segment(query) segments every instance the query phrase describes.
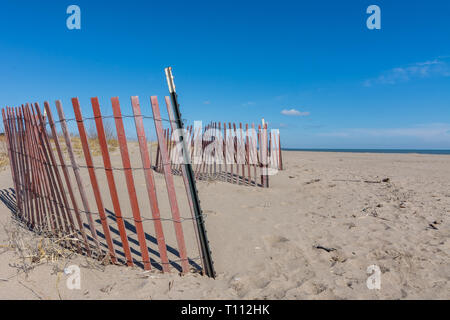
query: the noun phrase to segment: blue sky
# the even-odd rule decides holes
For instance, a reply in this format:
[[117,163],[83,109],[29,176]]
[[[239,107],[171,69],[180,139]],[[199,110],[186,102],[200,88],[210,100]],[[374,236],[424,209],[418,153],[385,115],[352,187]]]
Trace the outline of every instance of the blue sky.
[[[68,1],[2,1],[0,8],[0,104],[13,106],[27,102],[62,100],[67,114],[71,116],[70,97],[79,96],[86,116],[90,113],[89,98],[98,95],[104,114],[112,114],[109,97],[119,96],[125,113],[130,114],[130,96],[139,95],[145,113],[150,114],[149,95],[159,95],[160,103],[168,92],[163,68],[172,65],[184,119],[195,120],[258,122],[264,117],[272,128],[280,128],[284,147],[322,148],[450,148],[450,0],[412,1],[382,1],[378,0],[318,1],[91,1]],[[71,3],[81,7],[81,30],[67,30],[66,25],[66,9]],[[381,7],[381,30],[369,30],[366,26],[366,9],[371,3]]]

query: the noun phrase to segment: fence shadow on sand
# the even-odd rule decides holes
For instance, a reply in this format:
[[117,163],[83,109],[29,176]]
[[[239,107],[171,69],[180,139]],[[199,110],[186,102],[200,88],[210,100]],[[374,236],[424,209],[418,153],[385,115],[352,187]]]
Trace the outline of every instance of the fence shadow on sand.
[[[134,258],[133,263],[140,268],[144,268],[141,252],[132,246],[139,246],[138,237],[135,226],[127,221],[125,221],[125,226],[127,230],[127,236],[128,240],[131,245],[130,249]],[[6,188],[0,190],[0,200],[11,213],[13,218],[19,219],[16,194],[14,188]],[[119,264],[126,264],[126,257],[123,250],[123,245],[120,239],[120,235],[119,230],[110,225],[110,231],[114,236],[112,237]],[[182,268],[178,262],[180,258],[180,254],[178,250],[172,246],[166,245],[167,252],[171,254],[175,259],[169,259],[170,265],[178,271],[182,273]],[[149,246],[148,251],[152,267],[160,271],[163,270],[161,265],[159,252]],[[94,221],[97,225],[96,230],[100,245],[106,251],[108,248],[104,234],[100,231],[101,227],[101,219],[95,219]],[[157,239],[145,231],[145,237],[148,242],[154,245],[157,245]],[[201,266],[192,259],[188,258],[189,264],[194,270],[202,270]],[[105,209],[108,219],[112,222],[116,222],[116,216],[111,210]],[[89,225],[84,223],[85,232],[88,233],[89,229]],[[88,241],[93,242],[92,238],[88,236]]]

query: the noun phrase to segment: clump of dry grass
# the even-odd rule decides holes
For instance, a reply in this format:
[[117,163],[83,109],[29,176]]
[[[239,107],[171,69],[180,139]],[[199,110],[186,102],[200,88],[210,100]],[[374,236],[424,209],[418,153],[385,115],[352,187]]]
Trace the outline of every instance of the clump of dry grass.
[[79,240],[70,235],[68,235],[61,237],[46,237],[41,235],[37,235],[27,229],[18,220],[13,220],[4,226],[4,231],[8,238],[8,242],[3,246],[9,250],[14,252],[17,259],[9,264],[12,267],[16,268],[18,273],[25,273],[26,275],[37,266],[44,263],[54,263],[60,261],[64,261],[72,257],[76,253],[62,245]]
[[[94,123],[91,123],[87,129],[87,136],[90,149],[92,156],[101,156],[101,151],[97,131]],[[105,136],[107,141],[108,149],[111,153],[115,151],[119,145],[118,141],[115,136],[113,127],[109,121],[104,121],[104,126]],[[77,156],[83,156],[83,150],[81,140],[78,135],[72,135],[71,139],[73,151]],[[58,138],[59,143],[63,152],[67,152],[67,147],[62,133]],[[53,150],[56,151],[54,144],[54,140],[50,139],[53,145]]]
[[[111,122],[107,118],[103,123],[105,136],[107,143],[109,152],[114,152],[117,148],[119,144],[115,136],[114,130]],[[87,135],[90,147],[91,147],[91,152],[93,156],[97,156],[101,155],[101,150],[98,137],[97,131],[95,125],[91,123],[87,131]]]
[[[51,274],[57,275],[55,286],[60,299],[62,299],[59,287],[61,276],[65,271],[66,266],[74,261],[79,265],[79,260],[74,260],[77,256],[74,250],[74,246],[68,246],[79,240],[70,235],[59,237],[46,237],[35,233],[31,231],[20,221],[16,219],[12,219],[7,225],[3,225],[4,231],[8,238],[7,243],[0,245],[1,248],[5,248],[1,253],[8,251],[14,251],[15,260],[10,261],[9,266],[16,269],[16,274],[12,275],[5,279],[1,278],[2,281],[7,281],[21,274],[28,278],[32,270],[41,265],[46,264],[50,264],[52,270]],[[98,255],[98,259],[92,259],[85,256],[85,263],[80,265],[81,267],[96,270],[104,271],[106,265],[110,264],[109,255]],[[50,299],[44,294],[35,288],[17,280],[20,284],[35,294],[40,299]]]

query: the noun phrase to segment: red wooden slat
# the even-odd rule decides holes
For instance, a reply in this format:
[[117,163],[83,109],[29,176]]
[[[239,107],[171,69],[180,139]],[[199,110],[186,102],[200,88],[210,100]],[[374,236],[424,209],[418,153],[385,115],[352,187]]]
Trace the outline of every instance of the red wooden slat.
[[17,128],[17,119],[15,115],[15,109],[10,107],[9,111],[11,124],[11,128],[13,132],[14,140],[14,148],[15,152],[18,171],[18,178],[19,176],[18,182],[19,188],[16,193],[17,198],[18,196],[18,201],[20,209],[20,216],[23,220],[25,212],[25,207],[23,195],[24,181],[23,165],[22,161],[22,157],[19,140],[19,136]]
[[74,110],[83,151],[88,169],[93,191],[101,221],[102,227],[109,251],[110,257],[112,262],[115,263],[117,262],[114,248],[110,233],[109,227],[106,216],[96,175],[95,171],[93,167],[93,162],[89,147],[86,133],[82,117],[81,110],[79,103],[78,98],[72,98],[72,103]]
[[26,176],[24,160],[24,155],[22,147],[22,142],[21,140],[22,134],[21,130],[19,126],[19,122],[20,120],[17,107],[12,110],[14,121],[14,125],[16,133],[17,145],[19,160],[21,171],[21,179],[22,177],[21,186],[21,196],[23,203],[23,208],[22,217],[23,221],[26,221],[27,217],[28,210],[26,194],[26,190],[25,189],[27,185],[26,182]]
[[32,226],[37,229],[39,228],[40,220],[38,208],[36,198],[37,200],[37,195],[36,191],[37,181],[34,168],[35,163],[31,151],[31,145],[28,128],[29,126],[26,112],[29,110],[29,106],[27,103],[26,106],[22,106],[22,112],[24,123],[23,122],[24,134],[24,139],[26,148],[26,152],[28,156],[29,174],[29,178],[30,186],[29,184],[30,194],[30,202],[31,212]]
[[23,159],[23,154],[22,150],[21,143],[20,131],[18,126],[19,120],[17,112],[17,108],[12,108],[10,111],[11,115],[13,128],[15,135],[15,148],[17,153],[18,167],[20,172],[19,177],[20,175],[20,186],[18,194],[21,204],[21,218],[25,220],[26,212],[25,188],[26,185],[25,180],[25,175]]
[[27,147],[25,143],[25,130],[23,127],[23,119],[22,112],[19,106],[16,113],[18,120],[18,126],[20,141],[20,145],[22,157],[23,166],[24,170],[24,188],[25,210],[25,218],[28,225],[31,223],[32,210],[30,204],[30,190],[29,171],[30,173],[28,161]]
[[138,97],[136,96],[131,98],[137,136],[140,149],[141,159],[144,169],[144,171],[148,196],[151,208],[157,242],[163,270],[165,273],[170,271],[166,245],[160,216],[160,212],[158,204],[153,173],[151,169],[151,161],[149,155],[147,143],[141,111]]
[[72,215],[69,209],[70,208],[68,202],[62,181],[59,170],[58,169],[58,165],[53,153],[53,149],[50,144],[47,133],[44,118],[42,117],[40,109],[38,104],[36,102],[35,107],[37,115],[40,122],[41,127],[43,134],[42,133],[43,140],[47,148],[48,158],[49,156],[52,172],[53,172],[52,179],[55,180],[54,183],[57,195],[60,202],[63,215],[64,223],[68,226],[67,228],[70,232],[74,233],[74,223]]
[[189,271],[189,266],[187,258],[186,245],[185,247],[184,237],[176,195],[173,178],[168,157],[166,142],[164,140],[161,117],[158,102],[156,96],[151,96],[151,103],[154,121],[162,158],[162,162],[166,184],[173,220],[181,262],[183,272],[186,273]]
[[37,114],[33,113],[40,111],[38,106],[36,105],[32,115],[30,114],[29,116],[35,127],[35,129],[40,156],[44,164],[44,173],[48,183],[48,188],[50,192],[54,206],[55,210],[55,220],[58,222],[59,230],[57,226],[56,228],[63,233],[71,233],[65,215],[63,202],[62,202],[60,193],[58,189],[52,169],[48,153],[47,152],[47,146],[44,140],[47,134],[44,128],[38,123]]
[[[33,114],[33,116],[30,115],[30,121],[36,121],[36,127],[38,130],[38,139],[40,151],[43,158],[44,163],[45,173],[47,175],[50,186],[50,192],[51,192],[56,210],[56,219],[58,222],[60,232],[67,234],[71,232],[65,215],[64,206],[61,197],[60,191],[58,188],[53,171],[53,169],[48,152],[48,147],[44,141],[47,137],[47,132],[40,125],[36,115]],[[39,109],[39,107],[36,108]]]
[[[44,106],[47,114],[48,120],[52,133],[55,145],[59,160],[63,173],[66,184],[77,221],[79,230],[78,230],[81,234],[88,254],[90,257],[91,253],[88,243],[87,237],[85,233],[77,201],[76,201],[73,190],[71,184],[69,174],[59,142],[57,133],[51,110],[48,102],[44,102]],[[60,101],[56,101],[56,104],[60,104]]]
[[19,211],[19,217],[22,217],[23,215],[24,206],[22,196],[22,178],[23,180],[22,174],[20,154],[18,144],[18,138],[16,128],[16,120],[13,113],[14,108],[7,108],[6,112],[12,138],[11,140],[12,144],[11,145],[13,152],[15,155],[15,160],[17,171],[17,180],[18,188],[15,192],[17,200]]
[[[25,121],[26,129],[27,133],[29,142],[28,141],[29,147],[29,151],[34,163],[33,168],[35,174],[36,184],[37,188],[40,190],[43,183],[39,173],[39,169],[41,164],[39,158],[36,153],[35,150],[33,136],[34,128],[33,130],[32,124],[29,118]],[[45,229],[45,209],[42,204],[43,200],[42,197],[40,200],[41,204],[41,208],[38,209],[40,212],[41,217],[40,218],[42,224],[41,228]],[[43,192],[39,191],[40,195]]]
[[92,238],[96,247],[101,250],[97,235],[95,225],[92,216],[92,212],[89,205],[83,183],[81,179],[79,167],[76,161],[73,149],[69,132],[67,126],[63,109],[60,102],[55,104],[56,106],[61,127],[65,141],[71,164],[75,177],[80,195],[90,230]]
[[36,175],[37,173],[37,165],[35,155],[34,156],[32,145],[30,133],[32,131],[30,121],[28,115],[29,108],[27,103],[26,109],[23,109],[25,134],[25,138],[27,147],[26,149],[30,159],[30,173],[32,182],[30,185],[32,192],[32,206],[34,206],[34,214],[36,221],[36,228],[40,230],[41,224],[41,213],[39,205],[37,190],[39,183]]
[[37,153],[34,138],[34,131],[33,124],[30,118],[30,113],[28,108],[27,110],[27,124],[28,122],[27,130],[29,138],[30,150],[31,155],[34,160],[34,169],[36,180],[36,186],[38,191],[39,197],[39,205],[40,217],[42,225],[42,230],[48,230],[50,223],[46,221],[48,216],[46,213],[54,212],[49,208],[44,207],[46,204],[43,197],[44,194],[42,190],[44,182],[41,173],[41,163],[39,157]]
[[137,234],[145,270],[150,270],[151,266],[146,241],[145,234],[143,229],[142,220],[138,203],[131,166],[128,150],[126,137],[121,113],[119,101],[117,97],[111,98],[111,100],[118,138],[126,182],[133,214]]
[[[47,204],[50,209],[48,213],[48,218],[50,227],[54,234],[58,235],[59,231],[63,231],[59,217],[57,202],[53,192],[53,187],[51,184],[49,177],[47,163],[44,158],[43,153],[43,147],[41,142],[39,129],[36,120],[34,112],[29,117],[32,127],[32,139],[35,153],[38,157],[41,177],[46,194]],[[60,225],[58,227],[57,221]]]
[[29,204],[31,223],[31,228],[36,228],[37,218],[37,213],[35,204],[34,200],[35,198],[35,194],[34,190],[36,182],[34,177],[33,170],[33,164],[31,152],[30,147],[29,137],[27,127],[27,119],[25,109],[29,107],[27,103],[25,107],[22,105],[22,118],[23,120],[22,127],[24,131],[23,138],[25,149],[25,154],[27,159],[28,167],[28,176]]
[[103,161],[111,198],[115,214],[119,232],[123,247],[125,256],[127,260],[127,265],[132,266],[133,264],[131,253],[127,237],[126,232],[125,226],[120,205],[116,186],[113,173],[108,147],[103,124],[99,103],[97,98],[92,98],[91,103],[93,108],[93,112],[95,119],[96,126],[99,143],[101,150]]

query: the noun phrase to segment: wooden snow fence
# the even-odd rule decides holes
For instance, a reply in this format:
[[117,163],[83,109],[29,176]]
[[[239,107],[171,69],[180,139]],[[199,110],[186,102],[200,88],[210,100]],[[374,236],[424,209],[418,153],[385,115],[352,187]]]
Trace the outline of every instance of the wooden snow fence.
[[[181,173],[183,164],[170,162],[173,152],[166,130],[175,130],[173,115],[168,98],[169,119],[161,118],[157,97],[152,96],[148,108],[141,108],[138,97],[131,97],[130,114],[122,114],[121,105],[118,98],[112,98],[110,102],[103,105],[104,110],[112,110],[112,115],[103,116],[98,98],[92,98],[90,103],[82,106],[77,98],[72,98],[73,118],[66,117],[61,101],[55,103],[57,118],[53,114],[50,104],[45,102],[42,110],[38,103],[28,104],[13,108],[5,107],[2,112],[16,200],[16,216],[32,230],[46,236],[60,238],[62,245],[92,257],[116,264],[137,265],[148,271],[155,268],[163,272],[175,270],[183,273],[204,271],[206,253],[198,235],[197,220],[203,223],[203,215],[194,212],[193,206],[198,197],[192,197],[197,188],[188,188],[186,179],[174,176],[174,171]],[[158,160],[157,167],[162,174],[154,174],[153,157]],[[149,137],[153,132],[157,142],[157,152],[154,143],[149,142]],[[132,134],[137,136],[133,141],[127,138]],[[93,116],[87,117],[82,114],[89,113]]]
[[[269,130],[266,122],[256,128],[254,124],[212,122],[204,127],[192,125],[186,127],[184,131],[196,180],[219,180],[241,185],[265,187],[269,187],[269,168],[277,170],[283,170],[280,135],[279,130]],[[174,133],[176,129],[172,126],[164,130],[164,136],[168,144],[169,157],[171,161],[171,168],[174,175],[180,175],[183,161],[182,149]],[[158,147],[156,158],[156,170],[161,173],[163,170],[161,153]],[[171,110],[170,100],[166,100],[167,109]],[[173,118],[169,110],[169,117]]]

